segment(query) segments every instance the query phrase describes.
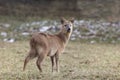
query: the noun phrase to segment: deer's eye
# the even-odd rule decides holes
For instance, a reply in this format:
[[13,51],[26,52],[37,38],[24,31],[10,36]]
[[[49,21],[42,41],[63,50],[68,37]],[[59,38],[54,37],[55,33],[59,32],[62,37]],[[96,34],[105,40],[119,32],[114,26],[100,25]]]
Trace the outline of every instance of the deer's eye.
[[71,25],[68,24],[64,25],[66,28],[71,27],[69,26]]
[[66,27],[69,25],[64,25]]

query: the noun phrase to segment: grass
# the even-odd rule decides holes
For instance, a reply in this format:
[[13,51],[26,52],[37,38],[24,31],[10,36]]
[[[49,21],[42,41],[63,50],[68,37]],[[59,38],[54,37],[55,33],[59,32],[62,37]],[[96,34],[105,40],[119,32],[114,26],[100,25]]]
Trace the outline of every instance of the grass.
[[64,54],[63,53],[60,57],[60,72],[58,73],[56,72],[52,73],[51,70],[51,66],[50,59],[48,56],[44,61],[42,66],[43,70],[43,73],[40,73],[37,68],[35,62],[36,59],[33,60],[29,62],[24,72],[22,71],[23,63],[25,56],[26,56],[29,49],[29,45],[27,41],[19,41],[21,42],[10,43],[6,43],[0,42],[0,80],[120,80],[120,45],[118,44],[95,44],[76,42],[69,42],[69,43],[66,48]]

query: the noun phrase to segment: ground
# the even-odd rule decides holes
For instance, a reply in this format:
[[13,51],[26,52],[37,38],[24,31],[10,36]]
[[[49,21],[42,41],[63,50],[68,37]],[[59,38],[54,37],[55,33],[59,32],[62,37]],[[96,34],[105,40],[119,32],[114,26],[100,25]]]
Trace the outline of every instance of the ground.
[[28,51],[29,51],[29,42],[27,41],[21,41],[13,43],[8,43],[0,42],[0,80],[120,80],[120,45],[118,44],[112,44],[100,43],[102,44],[96,43],[92,44],[88,43],[84,43],[77,41],[78,42],[73,41],[75,42],[70,41],[66,47],[65,51],[60,57],[60,72],[58,73],[56,72],[52,73],[51,68],[51,64],[50,59],[48,56],[44,61],[42,66],[43,70],[43,73],[39,72],[38,68],[37,70],[35,59],[29,62],[27,66],[25,71],[22,71],[23,63]]

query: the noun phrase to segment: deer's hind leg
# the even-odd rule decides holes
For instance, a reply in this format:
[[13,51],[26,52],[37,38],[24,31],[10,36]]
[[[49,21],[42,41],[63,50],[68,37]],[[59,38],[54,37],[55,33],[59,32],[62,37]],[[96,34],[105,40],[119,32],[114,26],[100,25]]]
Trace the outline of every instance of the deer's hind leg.
[[48,51],[47,53],[46,49],[43,49],[38,52],[39,53],[38,58],[36,62],[36,64],[40,72],[42,72],[42,70],[41,66],[44,59],[47,55]]
[[27,57],[26,57],[24,62],[23,71],[25,70],[26,66],[29,61],[37,56],[37,53],[35,49],[31,49],[28,54]]
[[41,67],[43,59],[44,61],[45,55],[44,54],[40,54],[36,62],[36,64],[40,72],[42,72],[42,68]]

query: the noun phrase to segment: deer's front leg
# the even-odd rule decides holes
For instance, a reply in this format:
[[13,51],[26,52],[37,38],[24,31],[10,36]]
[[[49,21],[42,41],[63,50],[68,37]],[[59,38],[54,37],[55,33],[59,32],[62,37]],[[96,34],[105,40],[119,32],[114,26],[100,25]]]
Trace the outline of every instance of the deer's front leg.
[[54,69],[55,57],[55,56],[53,56],[49,57],[51,58],[52,68],[52,73]]
[[55,56],[56,67],[56,71],[59,72],[59,53],[56,53]]

